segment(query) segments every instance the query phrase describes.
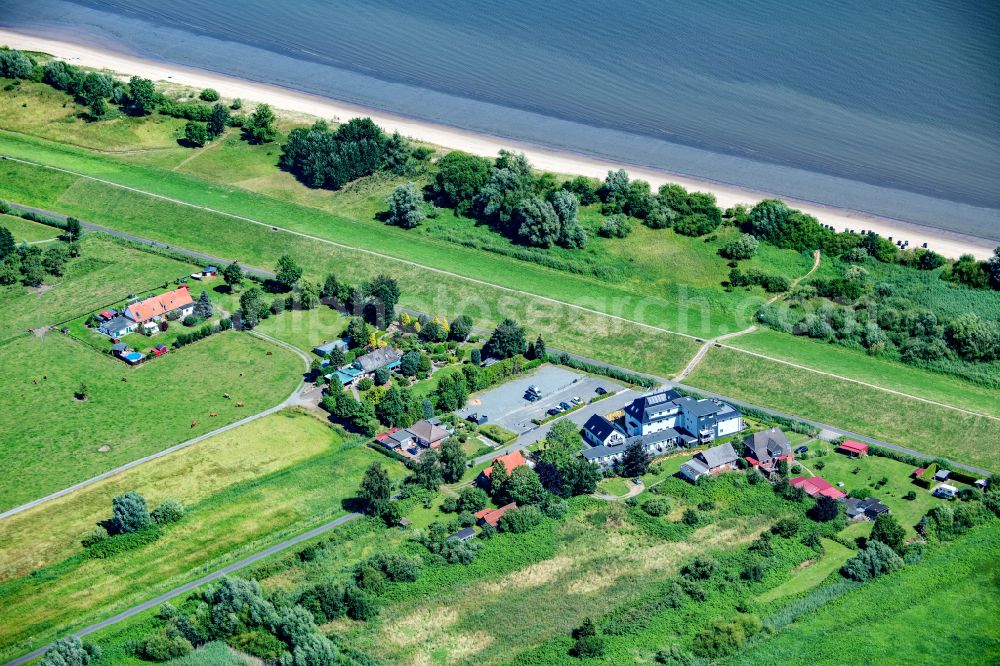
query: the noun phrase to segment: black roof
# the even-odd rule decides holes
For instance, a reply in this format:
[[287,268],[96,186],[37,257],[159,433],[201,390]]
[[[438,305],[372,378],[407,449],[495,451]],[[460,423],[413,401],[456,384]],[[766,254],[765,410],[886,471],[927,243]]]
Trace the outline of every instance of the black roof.
[[475,536],[475,530],[471,527],[461,530],[449,536],[448,539],[449,540],[465,541]]
[[587,431],[602,441],[606,440],[613,432],[621,430],[618,427],[603,416],[595,414],[589,418],[583,427]]

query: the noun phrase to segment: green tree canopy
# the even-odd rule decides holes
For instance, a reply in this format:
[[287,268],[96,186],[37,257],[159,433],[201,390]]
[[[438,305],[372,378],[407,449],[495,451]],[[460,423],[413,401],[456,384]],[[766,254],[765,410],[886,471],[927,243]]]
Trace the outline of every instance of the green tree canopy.
[[527,343],[524,328],[511,318],[505,318],[494,330],[483,350],[489,355],[501,359],[509,358],[516,355],[524,353],[527,349]]
[[417,227],[426,217],[422,204],[423,200],[421,192],[413,182],[408,182],[395,188],[387,199],[388,208],[387,223],[407,229]]
[[381,516],[387,508],[391,498],[392,484],[387,472],[378,461],[374,461],[366,470],[358,491],[359,498],[364,501],[368,512],[373,515]]
[[439,202],[444,206],[455,208],[457,213],[461,215],[467,214],[471,208],[474,199],[491,178],[492,168],[490,160],[459,151],[453,151],[448,153],[437,162],[438,170],[432,186]]
[[260,144],[273,142],[277,135],[277,131],[275,125],[276,117],[268,104],[260,104],[246,121],[244,127],[244,133],[247,141],[253,144]]
[[279,258],[276,269],[275,280],[287,290],[294,288],[302,276],[303,270],[290,255],[285,254]]
[[122,533],[133,532],[144,528],[152,524],[146,501],[142,495],[135,491],[130,491],[115,497],[112,502],[115,530]]

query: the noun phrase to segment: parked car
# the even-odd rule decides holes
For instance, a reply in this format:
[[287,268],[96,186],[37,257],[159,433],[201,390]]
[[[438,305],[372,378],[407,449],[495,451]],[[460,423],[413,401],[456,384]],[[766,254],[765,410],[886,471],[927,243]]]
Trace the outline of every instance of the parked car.
[[560,414],[562,410],[561,410],[557,408],[549,408],[551,409],[547,410],[547,414],[551,416],[555,416]]
[[407,449],[407,451],[410,455],[414,455],[414,456],[418,454],[418,450],[416,447],[412,447]]
[[794,452],[797,454],[803,454],[807,452],[808,452],[808,447],[804,445],[797,447]]
[[635,477],[630,480],[636,485],[642,485],[643,482],[641,478]]
[[572,408],[570,404],[564,401],[559,403],[559,407],[564,411],[570,410]]
[[604,395],[608,392],[607,391],[604,387],[600,386],[598,386],[595,390],[595,392],[599,395]]
[[530,392],[525,392],[524,397],[527,401],[532,402],[533,402],[539,399],[540,398],[536,395]]
[[577,405],[581,404],[582,402],[581,398],[577,396],[574,396],[570,401],[572,404]]
[[527,392],[539,397],[541,396],[541,392],[537,385],[530,385],[527,390]]

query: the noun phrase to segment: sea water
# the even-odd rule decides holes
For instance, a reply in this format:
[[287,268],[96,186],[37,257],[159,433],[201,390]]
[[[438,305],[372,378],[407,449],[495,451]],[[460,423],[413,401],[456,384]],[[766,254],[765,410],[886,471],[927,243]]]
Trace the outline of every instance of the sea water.
[[391,112],[496,135],[1000,240],[1000,3],[947,0],[804,2],[797,0],[632,0],[628,2],[506,0],[502,1],[305,0],[208,2],[203,0],[0,0],[0,26],[122,50],[141,56],[285,86]]

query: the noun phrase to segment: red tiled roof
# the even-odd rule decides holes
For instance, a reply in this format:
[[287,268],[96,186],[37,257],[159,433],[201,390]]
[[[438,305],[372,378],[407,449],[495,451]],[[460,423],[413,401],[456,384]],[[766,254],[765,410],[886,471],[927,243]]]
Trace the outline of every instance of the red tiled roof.
[[484,509],[479,511],[474,514],[475,518],[494,527],[498,525],[500,519],[506,512],[517,508],[516,502],[512,502],[497,509]]
[[390,436],[399,430],[399,427],[394,427],[386,432],[377,434],[374,439],[379,442],[383,443],[388,440]]
[[911,473],[911,477],[918,477],[924,473],[925,469],[923,468],[916,468]]
[[821,495],[829,497],[833,499],[841,499],[847,496],[846,494],[832,486],[829,482],[819,477],[804,477],[800,476],[793,479],[789,482],[792,486],[802,488],[809,496],[814,497]]
[[499,461],[503,462],[508,475],[514,469],[526,464],[526,460],[519,449],[513,453],[495,458],[492,462],[491,466],[484,469],[483,473],[487,478],[491,477],[493,466]]
[[131,305],[126,308],[132,320],[142,324],[156,316],[164,315],[168,312],[193,304],[189,290],[186,286],[182,286],[177,289],[152,297]]
[[869,446],[865,444],[851,440],[846,440],[837,448],[850,452],[862,454],[867,454]]

